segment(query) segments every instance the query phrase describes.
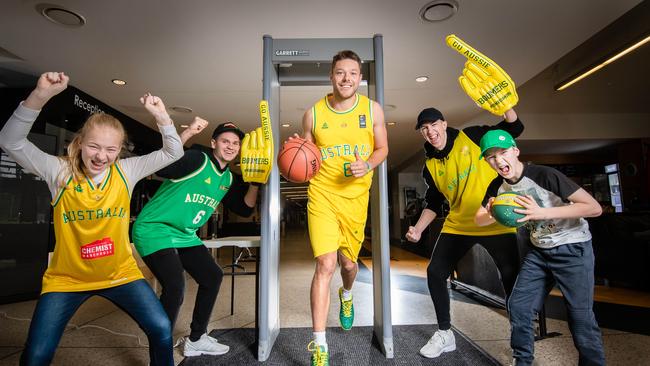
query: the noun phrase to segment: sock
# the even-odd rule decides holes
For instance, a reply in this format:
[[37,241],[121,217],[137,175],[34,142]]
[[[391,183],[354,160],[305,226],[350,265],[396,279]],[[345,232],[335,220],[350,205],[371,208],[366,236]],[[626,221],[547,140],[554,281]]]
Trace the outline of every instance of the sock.
[[352,299],[352,294],[351,290],[348,290],[343,287],[342,288],[342,299],[346,301],[348,301]]
[[313,336],[314,340],[318,346],[323,346],[326,352],[327,352],[328,348],[326,340],[326,333],[327,332],[324,331],[320,332],[313,332]]

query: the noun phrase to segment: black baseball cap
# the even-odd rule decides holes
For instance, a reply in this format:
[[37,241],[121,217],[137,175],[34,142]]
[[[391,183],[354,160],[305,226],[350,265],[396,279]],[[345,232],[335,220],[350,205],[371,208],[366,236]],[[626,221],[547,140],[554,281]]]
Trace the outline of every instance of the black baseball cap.
[[232,132],[238,135],[241,141],[244,137],[245,136],[244,132],[237,127],[234,123],[230,122],[226,122],[218,125],[215,129],[212,135],[212,139],[216,139],[219,135],[225,132]]
[[417,123],[415,129],[418,130],[424,123],[431,122],[435,122],[438,120],[445,120],[441,112],[435,108],[426,108],[420,112],[417,119]]

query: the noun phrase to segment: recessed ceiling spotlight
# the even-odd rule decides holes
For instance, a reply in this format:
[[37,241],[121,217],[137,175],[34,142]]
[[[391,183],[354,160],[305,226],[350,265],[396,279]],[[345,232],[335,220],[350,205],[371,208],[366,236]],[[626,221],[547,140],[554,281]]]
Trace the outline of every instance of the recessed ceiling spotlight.
[[415,81],[420,83],[424,82],[428,80],[428,76],[420,76],[416,78]]
[[173,106],[169,108],[175,112],[182,113],[190,113],[194,111],[189,107],[183,106],[182,106]]
[[280,126],[287,128],[285,127],[289,127],[292,125],[289,123],[285,123]]
[[111,82],[116,85],[121,86],[123,86],[127,84],[126,81],[119,79],[112,79]]
[[387,124],[390,126],[392,126],[396,125],[396,122],[388,122]]
[[428,3],[421,8],[419,13],[421,18],[425,21],[430,22],[438,22],[446,20],[455,15],[458,10],[458,5],[457,1],[453,0],[436,0]]
[[45,18],[54,23],[62,26],[76,28],[85,25],[86,21],[82,15],[74,11],[64,8],[59,5],[42,3],[35,6],[36,10]]

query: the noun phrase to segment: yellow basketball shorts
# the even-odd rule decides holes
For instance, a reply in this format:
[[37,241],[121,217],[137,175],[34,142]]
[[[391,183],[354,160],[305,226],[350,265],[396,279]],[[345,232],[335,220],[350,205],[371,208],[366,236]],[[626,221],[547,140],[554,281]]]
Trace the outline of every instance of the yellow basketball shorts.
[[356,198],[346,198],[323,190],[310,185],[308,191],[308,225],[311,244],[315,257],[338,250],[352,261],[356,263],[364,238],[364,230],[366,224],[369,195],[369,191]]

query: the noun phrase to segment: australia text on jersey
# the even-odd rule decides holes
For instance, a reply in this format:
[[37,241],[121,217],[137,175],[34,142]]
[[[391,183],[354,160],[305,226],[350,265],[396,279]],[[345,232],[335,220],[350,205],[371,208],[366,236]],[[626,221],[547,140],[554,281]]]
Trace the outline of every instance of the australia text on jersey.
[[322,160],[341,156],[345,156],[354,155],[354,151],[358,151],[360,156],[369,156],[371,152],[369,144],[357,144],[353,145],[347,144],[338,144],[340,145],[327,146],[321,148],[321,152]]
[[[212,208],[215,210],[220,201],[217,200],[209,196],[203,194],[193,193],[192,194],[188,193],[186,196],[184,203],[196,203],[203,204]],[[224,188],[219,187],[223,190],[228,190],[229,187],[222,187]]]
[[117,207],[109,208],[111,207],[103,209],[101,208],[89,210],[90,209],[82,210],[72,210],[62,213],[63,219],[63,223],[66,224],[70,222],[78,221],[91,220],[105,219],[116,218],[124,218],[128,214],[129,210],[122,207]]

